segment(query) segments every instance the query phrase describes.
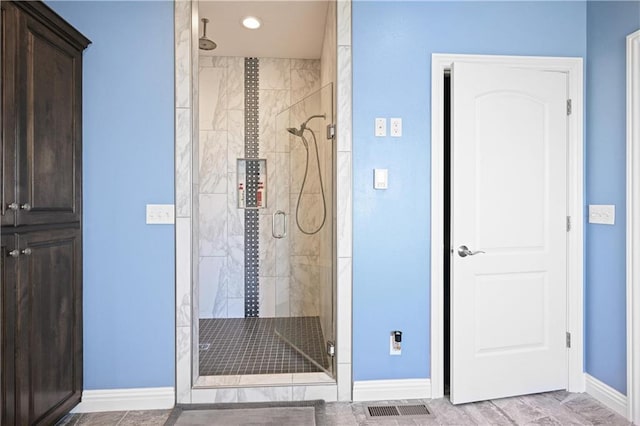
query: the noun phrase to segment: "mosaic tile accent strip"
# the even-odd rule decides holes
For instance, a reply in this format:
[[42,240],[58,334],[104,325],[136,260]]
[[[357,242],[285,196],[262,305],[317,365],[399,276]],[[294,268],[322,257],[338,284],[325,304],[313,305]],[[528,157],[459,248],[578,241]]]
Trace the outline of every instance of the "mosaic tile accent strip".
[[[257,210],[245,210],[245,300],[245,317],[258,317],[259,313],[259,214]],[[245,58],[244,68],[245,86],[245,158],[257,158],[259,153],[259,58]],[[256,162],[247,162],[245,194],[247,205],[255,205],[258,182],[259,170]]]
[[[323,335],[318,317],[289,317],[285,318],[245,318],[223,319],[200,319],[199,339],[201,347],[199,354],[201,376],[223,375],[273,374],[321,372],[321,369],[298,352],[276,334],[276,330],[287,338],[295,341],[301,351],[321,365],[328,369],[329,361],[325,351]],[[202,345],[210,344],[205,351]]]

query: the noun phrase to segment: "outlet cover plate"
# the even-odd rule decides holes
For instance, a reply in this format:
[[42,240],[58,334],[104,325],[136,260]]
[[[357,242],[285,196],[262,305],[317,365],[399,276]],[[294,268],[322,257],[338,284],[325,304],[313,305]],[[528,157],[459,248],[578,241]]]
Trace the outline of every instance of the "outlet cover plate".
[[596,224],[606,224],[611,225],[615,224],[615,205],[589,205],[589,223]]
[[393,334],[390,337],[390,355],[394,356],[398,356],[401,355],[401,343],[395,342],[395,340]]
[[146,204],[146,224],[175,224],[175,209],[173,204]]
[[402,119],[400,118],[391,118],[390,121],[390,136],[393,137],[401,137],[402,135]]

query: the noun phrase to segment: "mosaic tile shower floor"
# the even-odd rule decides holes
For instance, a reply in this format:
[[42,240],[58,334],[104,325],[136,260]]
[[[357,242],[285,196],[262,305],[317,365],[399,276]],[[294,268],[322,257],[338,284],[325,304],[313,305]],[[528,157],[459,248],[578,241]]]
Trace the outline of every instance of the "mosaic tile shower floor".
[[[324,338],[318,317],[289,317],[287,318],[243,318],[221,319],[200,319],[199,342],[200,376],[300,373],[321,372],[329,367]],[[315,362],[313,362],[296,350],[280,336],[285,338]]]

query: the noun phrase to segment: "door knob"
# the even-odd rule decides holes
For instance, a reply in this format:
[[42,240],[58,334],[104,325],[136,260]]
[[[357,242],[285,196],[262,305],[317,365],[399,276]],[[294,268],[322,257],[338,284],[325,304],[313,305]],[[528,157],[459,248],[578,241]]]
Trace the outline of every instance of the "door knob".
[[15,258],[19,256],[20,254],[19,250],[15,249],[8,252],[8,255]]
[[16,203],[15,202],[8,204],[7,207],[10,210],[17,211],[19,209],[19,205]]
[[32,253],[32,249],[28,248],[24,248],[26,249],[22,250],[22,254],[26,255],[27,256],[31,255]]
[[469,250],[467,246],[465,245],[461,245],[458,249],[458,253],[460,257],[464,257],[471,256],[481,253],[486,253],[483,251],[473,251]]
[[26,203],[22,205],[21,204],[20,208],[26,211],[30,211],[31,209],[31,205],[28,203]]

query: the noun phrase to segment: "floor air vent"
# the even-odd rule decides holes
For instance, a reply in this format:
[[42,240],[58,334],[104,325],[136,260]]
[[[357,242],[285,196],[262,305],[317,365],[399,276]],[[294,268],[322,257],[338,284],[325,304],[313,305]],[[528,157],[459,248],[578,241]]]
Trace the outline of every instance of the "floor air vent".
[[383,417],[400,416],[400,412],[398,410],[396,406],[367,406],[369,417]]
[[368,406],[366,410],[367,417],[371,418],[390,417],[397,417],[420,416],[429,415],[430,413],[426,405],[422,404],[418,405],[388,405]]

